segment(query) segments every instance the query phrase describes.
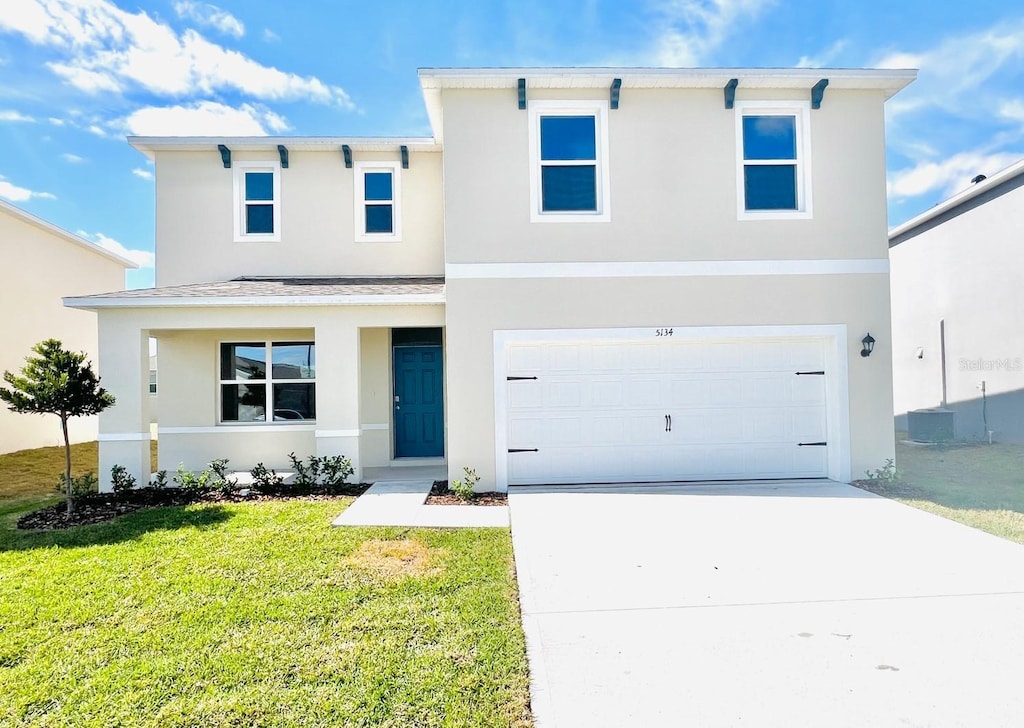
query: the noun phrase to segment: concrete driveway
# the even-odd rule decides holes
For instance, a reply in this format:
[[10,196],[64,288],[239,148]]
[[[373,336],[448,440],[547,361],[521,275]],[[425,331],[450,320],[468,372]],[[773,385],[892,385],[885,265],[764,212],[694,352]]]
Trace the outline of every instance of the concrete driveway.
[[509,499],[516,561],[531,670],[533,703],[538,728],[625,726],[883,727],[888,726],[1021,726],[1024,718],[1024,547],[841,484],[797,482],[760,484],[511,489]]

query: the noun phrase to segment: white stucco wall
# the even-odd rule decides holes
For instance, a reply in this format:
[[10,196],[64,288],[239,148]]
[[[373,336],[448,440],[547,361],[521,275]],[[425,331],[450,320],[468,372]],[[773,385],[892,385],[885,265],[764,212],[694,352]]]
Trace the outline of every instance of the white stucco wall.
[[[96,316],[91,312],[68,309],[63,306],[61,297],[122,290],[126,281],[124,265],[27,222],[0,207],[0,259],[7,261],[0,286],[0,332],[4,342],[0,350],[0,371],[19,371],[34,344],[49,338],[57,338],[68,349],[85,352],[95,365],[97,356]],[[16,414],[0,404],[0,453],[63,443],[59,420],[56,416]],[[72,441],[81,442],[96,439],[97,418],[74,418],[68,426]]]
[[997,440],[1024,441],[1024,328],[1020,316],[1024,308],[1024,276],[1021,272],[1021,242],[1024,237],[1024,188],[1018,188],[897,245],[890,250],[893,311],[894,411],[900,427],[905,427],[905,415],[910,410],[940,406],[942,394],[939,322],[945,320],[947,404],[957,412],[957,436],[965,438],[986,438],[981,409],[981,381],[986,385],[988,425]]

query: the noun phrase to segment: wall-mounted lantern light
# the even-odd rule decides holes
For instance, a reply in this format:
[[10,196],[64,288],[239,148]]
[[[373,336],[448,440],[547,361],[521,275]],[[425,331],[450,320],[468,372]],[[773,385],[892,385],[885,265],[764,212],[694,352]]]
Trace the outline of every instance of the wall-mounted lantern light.
[[862,340],[863,347],[861,353],[861,357],[868,357],[872,353],[875,342],[875,339],[868,333]]

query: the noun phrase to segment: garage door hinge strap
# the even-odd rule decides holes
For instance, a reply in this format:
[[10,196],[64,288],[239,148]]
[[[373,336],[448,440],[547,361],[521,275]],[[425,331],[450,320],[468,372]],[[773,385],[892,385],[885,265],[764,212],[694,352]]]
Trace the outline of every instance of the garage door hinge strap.
[[535,376],[508,376],[507,381],[531,380],[536,380],[539,379]]
[[538,452],[538,448],[511,448],[507,450],[509,453],[528,452]]
[[827,446],[827,442],[806,442],[804,443],[798,443],[798,446]]
[[826,373],[823,371],[799,371],[794,374],[799,375],[823,375]]

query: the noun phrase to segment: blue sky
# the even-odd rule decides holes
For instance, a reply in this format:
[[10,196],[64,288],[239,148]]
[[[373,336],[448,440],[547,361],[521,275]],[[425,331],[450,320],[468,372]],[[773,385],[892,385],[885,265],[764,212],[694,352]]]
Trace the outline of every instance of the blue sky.
[[155,0],[6,0],[0,4],[0,197],[139,262],[144,267],[129,274],[130,287],[150,286],[153,276],[154,197],[151,165],[123,141],[127,134],[425,135],[430,133],[415,72],[420,66],[486,66],[575,65],[919,67],[919,80],[887,104],[890,224],[898,224],[968,185],[974,174],[991,174],[1024,157],[1024,11],[1017,0],[976,0],[970,4],[924,1],[656,0],[567,2],[561,0],[322,2]]

